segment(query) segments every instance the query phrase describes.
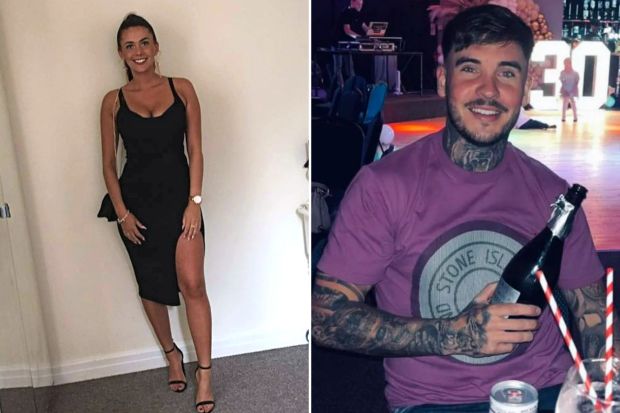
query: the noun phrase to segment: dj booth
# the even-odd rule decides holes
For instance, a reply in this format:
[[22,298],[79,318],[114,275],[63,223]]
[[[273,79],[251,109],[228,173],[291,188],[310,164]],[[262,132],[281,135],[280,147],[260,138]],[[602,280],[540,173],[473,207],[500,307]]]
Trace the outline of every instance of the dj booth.
[[[376,83],[380,81],[386,81],[389,90],[399,95],[404,90],[401,81],[401,73],[403,79],[407,79],[411,90],[422,94],[423,88],[423,52],[405,51],[403,37],[385,36],[390,22],[384,21],[370,21],[367,25],[364,36],[352,38],[348,32],[343,41],[338,41],[332,48],[321,48],[316,51],[320,53],[329,55],[329,60],[333,62],[334,72],[345,68],[346,73],[342,73],[343,77],[353,74],[364,77],[368,83]],[[410,64],[416,58],[419,66]],[[399,55],[405,59],[399,65]],[[340,72],[335,74],[342,81]],[[418,76],[416,83],[416,73],[419,69]],[[409,74],[408,70],[414,72]],[[343,67],[341,62],[345,62]]]
[[[399,56],[403,56],[406,60],[401,69],[402,74],[412,67],[411,63],[415,58],[419,66],[419,72],[418,85],[414,91],[422,94],[423,88],[423,52],[402,51],[402,37],[367,37],[365,38],[359,38],[353,41],[339,41],[336,47],[332,48],[319,48],[317,52],[332,55],[347,55],[353,57],[359,58],[363,56],[374,57],[371,59],[374,73],[380,64],[387,84],[394,80],[395,70],[390,70],[390,63],[388,58],[393,55],[397,60]],[[369,83],[374,83],[375,79],[366,79]]]

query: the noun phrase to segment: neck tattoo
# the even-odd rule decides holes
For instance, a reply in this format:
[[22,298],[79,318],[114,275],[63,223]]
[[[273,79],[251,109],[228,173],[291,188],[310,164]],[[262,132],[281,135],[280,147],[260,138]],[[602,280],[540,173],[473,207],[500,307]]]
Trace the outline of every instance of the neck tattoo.
[[486,172],[495,168],[502,161],[507,143],[507,139],[503,139],[489,146],[479,146],[471,143],[461,136],[449,122],[443,134],[443,145],[444,149],[452,161],[458,166],[468,171],[475,172]]

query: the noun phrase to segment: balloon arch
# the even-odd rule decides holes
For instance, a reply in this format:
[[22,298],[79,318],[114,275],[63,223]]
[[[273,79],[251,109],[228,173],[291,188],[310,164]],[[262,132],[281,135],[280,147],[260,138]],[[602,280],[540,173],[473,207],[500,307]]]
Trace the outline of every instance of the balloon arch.
[[437,61],[443,63],[443,58],[441,50],[441,34],[446,24],[457,14],[463,10],[472,7],[488,4],[494,4],[508,8],[526,22],[532,30],[535,40],[549,40],[553,39],[553,35],[550,30],[544,15],[540,10],[539,4],[532,0],[441,0],[439,5],[433,5],[428,7],[430,22],[431,20],[431,35],[438,35]]

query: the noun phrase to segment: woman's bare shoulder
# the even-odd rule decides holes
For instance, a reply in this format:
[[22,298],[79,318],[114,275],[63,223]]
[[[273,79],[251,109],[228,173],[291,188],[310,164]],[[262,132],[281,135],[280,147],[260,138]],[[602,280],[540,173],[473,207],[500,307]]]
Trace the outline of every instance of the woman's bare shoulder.
[[172,78],[173,83],[176,90],[179,95],[183,101],[184,104],[188,104],[188,102],[194,102],[196,98],[196,93],[192,84],[191,81],[186,78],[177,77],[179,78]]
[[175,88],[182,94],[195,91],[193,85],[189,79],[180,77],[174,77],[176,78],[172,78]]

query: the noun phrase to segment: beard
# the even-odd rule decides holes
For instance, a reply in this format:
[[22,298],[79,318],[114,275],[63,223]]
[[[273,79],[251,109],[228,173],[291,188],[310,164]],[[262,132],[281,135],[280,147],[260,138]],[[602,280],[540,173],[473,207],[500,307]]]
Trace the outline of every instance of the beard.
[[[508,120],[503,126],[499,132],[493,135],[486,135],[478,134],[468,129],[454,104],[453,104],[448,97],[447,102],[448,119],[458,133],[469,143],[474,145],[483,147],[495,145],[497,142],[508,139],[510,132],[516,123],[519,115],[518,109]],[[480,102],[476,101],[470,102],[464,106],[467,106],[473,103],[482,105],[493,106],[503,111],[508,111],[504,106],[493,100],[488,101]],[[447,90],[447,96],[449,96],[449,90]]]

